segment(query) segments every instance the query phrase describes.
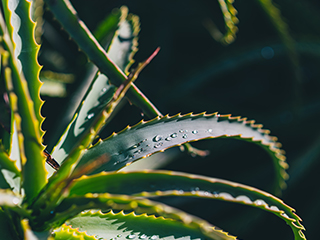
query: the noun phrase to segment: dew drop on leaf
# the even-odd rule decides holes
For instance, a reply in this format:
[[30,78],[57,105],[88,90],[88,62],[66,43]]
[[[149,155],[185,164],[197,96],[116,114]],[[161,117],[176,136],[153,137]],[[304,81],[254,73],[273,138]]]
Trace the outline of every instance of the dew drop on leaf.
[[89,115],[88,113],[87,119],[92,119],[90,118],[94,117],[94,113],[90,113]]
[[147,235],[143,234],[140,236],[140,239],[144,239],[147,238]]
[[212,133],[214,131],[211,129],[206,130],[210,133]]
[[199,132],[197,130],[193,130],[192,132],[193,134],[197,134]]
[[157,142],[162,140],[162,137],[160,135],[156,135],[153,139],[153,141]]
[[155,235],[153,235],[153,237],[152,235],[150,239],[153,240],[155,240],[159,237]]
[[136,236],[137,235],[131,234],[129,236],[128,234],[128,239],[134,239]]
[[164,140],[169,141],[173,139],[170,137],[168,137]]
[[181,137],[185,139],[189,136],[186,134],[185,134]]
[[257,200],[253,202],[255,203],[255,204],[259,206],[262,205],[266,205],[266,202],[260,199]]
[[158,148],[162,146],[163,144],[163,142],[160,142],[156,144],[155,143],[154,148]]
[[177,133],[173,133],[169,136],[171,136],[171,138],[176,138],[177,137]]

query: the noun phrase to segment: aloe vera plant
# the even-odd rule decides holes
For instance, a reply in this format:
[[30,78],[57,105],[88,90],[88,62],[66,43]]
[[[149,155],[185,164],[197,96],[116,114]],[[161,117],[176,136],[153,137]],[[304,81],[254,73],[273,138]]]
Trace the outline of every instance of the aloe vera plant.
[[[223,201],[246,205],[271,213],[285,221],[292,230],[295,239],[306,239],[303,233],[304,228],[294,210],[278,198],[268,193],[246,185],[220,179],[185,173],[161,170],[152,170],[118,171],[134,162],[176,146],[183,146],[193,154],[205,154],[191,146],[190,142],[215,138],[231,138],[243,140],[257,144],[270,154],[275,170],[274,190],[279,193],[285,186],[287,163],[280,143],[258,124],[245,118],[213,113],[162,115],[133,83],[143,69],[155,56],[159,49],[133,70],[129,71],[136,48],[139,26],[138,17],[128,13],[128,9],[123,7],[109,16],[95,36],[78,17],[70,2],[66,0],[45,1],[47,6],[65,30],[97,68],[94,73],[90,84],[71,121],[54,147],[51,154],[47,153],[43,144],[43,131],[40,126],[44,120],[40,112],[43,103],[39,95],[40,88],[42,84],[39,78],[41,68],[37,61],[39,47],[34,38],[36,24],[32,19],[32,4],[26,0],[2,1],[2,11],[5,15],[0,17],[1,41],[0,49],[1,57],[1,90],[4,97],[1,103],[1,122],[0,165],[1,169],[0,214],[2,238],[9,239],[165,239],[236,239],[236,237],[197,217],[152,199],[166,196],[203,198]],[[105,126],[126,97],[143,111],[151,120],[140,122],[102,140],[95,141],[101,129]],[[235,11],[229,1],[219,1],[229,27],[228,34],[220,41],[231,42],[235,33]],[[45,165],[46,160],[55,169]],[[232,19],[227,12],[232,11]]]

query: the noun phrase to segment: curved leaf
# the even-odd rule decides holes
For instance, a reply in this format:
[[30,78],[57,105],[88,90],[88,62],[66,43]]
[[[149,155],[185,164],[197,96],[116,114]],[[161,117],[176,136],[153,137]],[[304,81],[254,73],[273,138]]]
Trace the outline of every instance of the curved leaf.
[[238,29],[236,25],[239,21],[237,17],[236,18],[237,10],[232,6],[233,1],[231,0],[218,0],[223,16],[225,23],[226,33],[224,34],[221,33],[213,22],[212,20],[208,19],[204,22],[205,26],[208,30],[209,32],[216,41],[219,41],[225,44],[229,44],[233,42],[235,40]]
[[104,154],[109,154],[111,158],[109,162],[102,166],[95,172],[102,171],[113,171],[118,170],[134,161],[171,147],[178,146],[187,142],[196,141],[203,139],[226,137],[241,139],[259,144],[272,155],[276,172],[276,184],[281,188],[285,188],[285,179],[287,178],[285,157],[276,138],[269,136],[269,130],[262,130],[262,125],[255,124],[254,121],[249,121],[245,118],[237,117],[232,117],[229,115],[221,115],[216,113],[210,114],[200,113],[202,114],[194,114],[190,113],[185,115],[166,116],[161,118],[159,117],[147,122],[143,121],[132,127],[129,126],[120,132],[112,134],[109,138],[99,142],[85,153],[80,162],[81,165]]
[[304,228],[300,222],[302,220],[294,213],[294,209],[283,203],[283,201],[270,194],[252,187],[241,184],[219,179],[190,174],[167,171],[156,171],[148,170],[137,172],[116,172],[109,173],[103,172],[99,174],[91,176],[84,176],[74,181],[74,185],[70,189],[70,196],[75,195],[81,196],[90,193],[99,193],[124,194],[139,197],[180,196],[207,198],[215,199],[243,204],[261,209],[272,213],[284,220],[291,228],[296,238],[297,239],[305,239],[303,232]]
[[52,227],[52,224],[60,225],[68,219],[75,216],[84,210],[93,209],[100,209],[104,211],[114,210],[115,211],[134,211],[134,213],[139,215],[142,214],[155,215],[156,217],[161,216],[165,218],[170,218],[184,225],[194,229],[197,231],[202,231],[205,236],[214,239],[235,239],[235,237],[229,235],[225,232],[221,230],[217,230],[215,227],[203,220],[194,216],[188,214],[176,209],[160,203],[153,202],[149,200],[145,199],[142,200],[124,195],[100,194],[87,194],[84,196],[75,196],[64,199],[51,215],[52,216],[40,215],[38,218],[35,227],[47,228]]
[[14,56],[12,44],[8,35],[4,21],[1,16],[0,33],[3,37],[2,46],[4,48],[3,59],[2,58],[4,69],[6,87],[9,94],[10,104],[11,110],[14,114],[15,121],[17,128],[19,143],[19,148],[22,166],[23,168],[23,184],[28,201],[35,197],[46,182],[46,174],[44,166],[44,159],[42,155],[42,152],[44,148],[41,142],[40,126],[35,114],[33,101],[30,96],[26,80],[21,72],[19,72],[18,66]]
[[[17,61],[17,65],[20,72],[22,72],[27,82],[30,93],[30,97],[34,104],[34,110],[39,126],[39,130],[41,124],[44,120],[40,112],[41,107],[43,103],[40,97],[40,89],[42,84],[39,79],[39,75],[41,68],[37,61],[38,53],[40,49],[40,45],[36,43],[34,34],[35,34],[36,23],[32,21],[31,14],[31,2],[24,0],[9,0],[4,2],[8,6],[4,8],[5,10],[7,22],[10,22],[10,26],[9,29],[14,49],[14,55]],[[41,129],[41,137],[45,133]]]
[[97,240],[97,238],[93,236],[87,236],[89,235],[85,232],[80,232],[78,228],[76,229],[73,228],[64,224],[63,226],[56,230],[54,230],[54,239],[57,240]]
[[[54,149],[53,156],[60,164],[77,145],[85,138],[89,138],[88,143],[85,147],[89,147],[88,146],[96,135],[98,130],[100,130],[110,116],[110,114],[105,114],[105,109],[112,99],[116,90],[115,86],[111,85],[107,76],[99,72],[98,71],[75,114],[75,116],[67,128]],[[123,71],[131,65],[133,56],[136,51],[137,39],[137,35],[139,31],[137,17],[133,15],[127,16],[125,15],[121,20],[118,31],[116,33],[108,50],[108,55]],[[96,131],[92,132],[94,128]]]
[[[48,0],[44,0],[47,4],[47,5],[55,16],[61,23],[66,30],[70,35],[76,42],[80,48],[99,69],[102,73],[106,74],[114,85],[119,86],[124,83],[127,79],[126,75],[113,62],[86,26],[78,17],[75,10],[69,0],[58,0],[53,2]],[[140,108],[141,108],[144,113],[151,118],[161,115],[161,114],[157,109],[143,94],[133,83],[129,90],[127,95],[131,102]]]
[[195,229],[189,225],[184,225],[174,220],[161,217],[156,217],[153,215],[149,216],[146,214],[137,215],[133,212],[126,214],[122,211],[118,213],[114,213],[111,211],[107,213],[103,213],[100,211],[86,211],[71,219],[68,222],[72,228],[76,228],[80,231],[86,231],[88,235],[93,235],[97,238],[122,240],[129,239],[147,239],[158,240],[162,239],[171,240],[177,239],[181,240],[198,239],[205,239],[206,237],[199,229]]

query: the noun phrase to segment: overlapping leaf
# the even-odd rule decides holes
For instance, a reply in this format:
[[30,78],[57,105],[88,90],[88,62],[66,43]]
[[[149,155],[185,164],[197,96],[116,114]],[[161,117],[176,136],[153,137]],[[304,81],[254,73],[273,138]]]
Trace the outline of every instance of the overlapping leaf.
[[[96,238],[111,239],[115,238],[119,240],[130,239],[147,239],[158,240],[163,239],[170,240],[179,239],[183,240],[200,238],[203,239],[207,237],[205,234],[189,225],[184,225],[174,220],[161,217],[156,217],[153,215],[149,215],[145,214],[137,215],[133,212],[126,214],[122,211],[118,213],[114,213],[111,211],[107,213],[103,213],[100,211],[85,211],[69,221],[70,226],[63,226],[62,229],[72,228],[76,232],[86,231],[87,235],[95,236]],[[59,231],[55,234],[58,235]]]
[[41,143],[40,124],[36,116],[34,109],[34,104],[30,96],[28,86],[23,74],[20,70],[17,62],[14,56],[14,52],[11,39],[7,31],[5,23],[1,15],[1,22],[2,50],[1,54],[3,55],[2,63],[4,67],[5,80],[8,93],[9,91],[10,106],[13,113],[17,131],[20,155],[23,171],[23,184],[27,198],[27,202],[34,198],[46,182],[46,173],[44,167],[44,160],[42,155],[43,147]]
[[[219,179],[190,174],[167,171],[157,171],[147,170],[138,172],[116,172],[108,173],[104,172],[89,177],[85,176],[76,180],[70,190],[70,195],[82,196],[88,193],[99,193],[124,194],[132,196],[141,197],[178,196],[196,197],[223,200],[259,208],[272,213],[281,218],[291,227],[296,239],[305,239],[303,232],[304,228],[300,222],[302,220],[294,213],[294,209],[283,203],[283,201],[270,194],[252,187],[241,184]],[[133,183],[128,186],[128,182]]]
[[222,137],[239,138],[258,144],[264,148],[271,154],[276,171],[276,185],[278,185],[278,190],[285,187],[285,180],[287,177],[285,170],[287,166],[283,152],[280,148],[281,144],[277,142],[277,138],[269,136],[269,130],[262,130],[262,125],[255,124],[254,121],[249,121],[245,118],[233,117],[229,115],[211,114],[191,114],[160,117],[147,122],[143,121],[132,127],[129,126],[119,133],[115,133],[103,141],[99,142],[85,153],[81,160],[80,165],[83,164],[104,154],[108,154],[111,158],[109,162],[99,168],[100,171],[113,171],[118,170],[134,161],[171,147],[178,146],[187,142],[197,141],[202,139],[206,139]]
[[[97,131],[92,132],[92,129],[100,130],[107,120],[110,115],[104,114],[105,108],[112,99],[116,89],[115,85],[111,85],[107,76],[99,72],[98,71],[91,84],[72,121],[67,128],[55,148],[52,155],[57,161],[62,162],[75,147],[85,138],[89,138],[86,147],[92,142],[93,138],[97,135]],[[136,50],[137,35],[139,31],[139,26],[137,17],[133,15],[128,16],[126,15],[121,17],[121,21],[119,24],[119,28],[114,37],[108,51],[109,56],[121,69],[125,70],[132,62],[132,57]],[[127,12],[123,10],[123,14],[127,14]]]
[[78,214],[83,210],[97,208],[106,211],[112,210],[117,211],[132,211],[136,214],[140,215],[141,214],[155,215],[157,217],[161,216],[165,218],[169,218],[193,229],[199,232],[203,232],[204,235],[213,239],[236,239],[234,237],[221,230],[216,229],[214,226],[203,220],[197,217],[190,215],[172,207],[145,199],[141,200],[125,195],[114,195],[105,193],[107,194],[89,194],[80,197],[76,196],[67,198],[61,202],[61,204],[52,212],[51,216],[47,215],[41,216],[38,217],[35,227],[47,228],[55,224],[61,225],[66,219],[70,219]]

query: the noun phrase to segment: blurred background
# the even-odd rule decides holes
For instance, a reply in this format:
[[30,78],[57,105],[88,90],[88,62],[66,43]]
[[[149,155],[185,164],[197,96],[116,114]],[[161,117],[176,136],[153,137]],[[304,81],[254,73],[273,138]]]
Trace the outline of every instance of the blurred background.
[[[129,0],[92,1],[78,0],[72,2],[82,20],[86,23],[90,30],[94,31],[100,22],[114,9],[126,5],[130,12],[140,17],[141,29],[139,36],[139,50],[134,59],[138,62],[145,60],[157,47],[161,47],[159,54],[140,75],[136,84],[163,114],[214,112],[246,117],[264,125],[283,145],[290,167],[288,171],[290,178],[287,182],[288,186],[280,197],[289,205],[296,209],[306,228],[306,237],[310,239],[316,238],[320,208],[318,185],[319,181],[320,153],[319,121],[320,113],[320,2],[315,0],[278,0],[273,2],[260,0],[236,1],[232,4],[238,12],[236,16],[240,22],[235,25],[238,29],[234,40],[231,33],[227,39],[229,44],[218,39],[226,33],[224,16],[217,0],[164,0],[160,1],[146,0]],[[221,178],[250,185],[269,192],[272,190],[274,172],[271,158],[259,147],[251,143],[227,139],[215,139],[192,144],[197,148],[210,150],[211,154],[204,158],[191,156],[174,148],[165,155],[175,159],[162,168]],[[86,73],[87,57],[78,48],[53,18],[51,13],[45,10],[44,17],[42,43],[39,60],[45,70],[49,70],[64,75],[64,88],[59,96],[44,91],[42,97],[45,101],[42,114],[46,117],[43,127],[46,131],[45,144],[51,149],[68,123],[63,113],[70,104],[76,106],[74,100],[84,86],[83,77]],[[294,239],[290,229],[282,220],[270,214],[244,206],[216,201],[199,199],[181,199],[171,198],[162,200],[169,204],[201,217],[242,239]],[[102,138],[138,122],[143,116],[137,107],[125,104],[101,135]]]

